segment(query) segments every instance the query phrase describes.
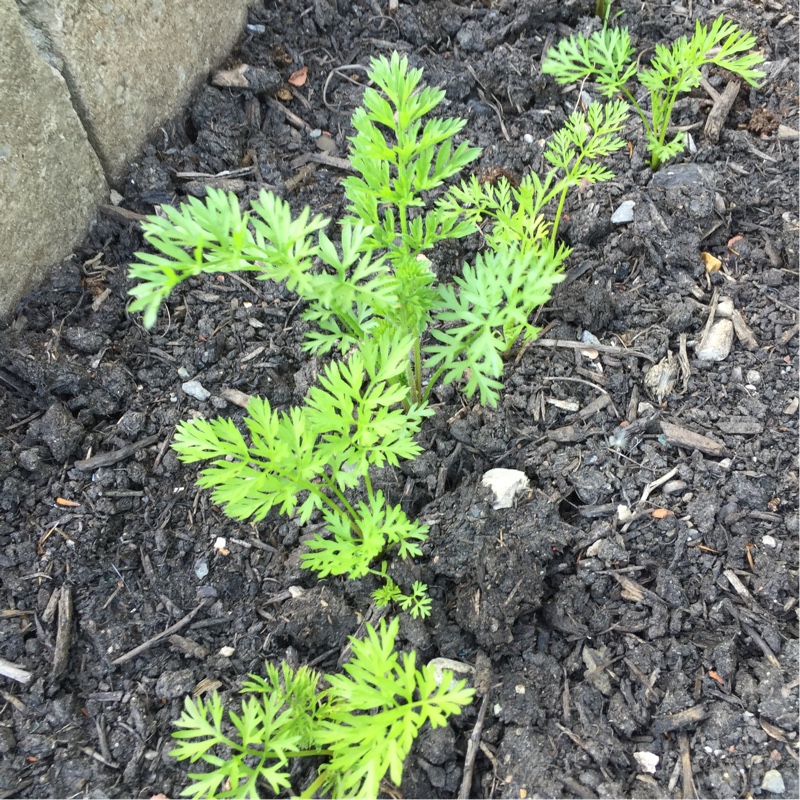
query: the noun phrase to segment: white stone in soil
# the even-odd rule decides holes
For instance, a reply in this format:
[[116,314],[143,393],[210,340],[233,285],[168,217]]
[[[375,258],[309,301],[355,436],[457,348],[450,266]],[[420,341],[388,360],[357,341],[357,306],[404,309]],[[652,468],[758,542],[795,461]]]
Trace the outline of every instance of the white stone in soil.
[[659,756],[653,753],[646,751],[638,751],[633,754],[643,773],[655,774],[657,765],[659,761]]
[[785,791],[785,786],[781,774],[776,770],[768,770],[764,775],[761,786],[761,790],[771,792],[777,794],[783,794]]
[[723,319],[731,319],[734,311],[734,304],[732,299],[727,297],[722,297],[719,301],[716,310],[716,315]]
[[724,361],[730,353],[733,341],[734,330],[732,321],[728,319],[717,319],[713,323],[706,339],[696,350],[696,355],[700,360],[718,362]]
[[527,477],[522,471],[502,468],[495,468],[486,472],[482,479],[482,484],[492,490],[495,499],[491,506],[495,509],[509,508],[513,506],[517,496],[527,491],[530,485]]
[[203,387],[199,381],[193,380],[183,383],[181,387],[184,393],[202,402],[206,401],[212,395],[209,391]]
[[627,200],[622,202],[619,206],[613,213],[611,217],[611,222],[614,224],[624,224],[632,222],[634,219],[634,213],[635,201]]

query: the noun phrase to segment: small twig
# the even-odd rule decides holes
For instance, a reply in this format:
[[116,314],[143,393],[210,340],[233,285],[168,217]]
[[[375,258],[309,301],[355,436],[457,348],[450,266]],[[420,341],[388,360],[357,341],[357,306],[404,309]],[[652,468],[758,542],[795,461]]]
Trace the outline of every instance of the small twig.
[[166,637],[180,630],[190,623],[199,612],[206,604],[205,599],[189,613],[173,625],[121,656],[110,662],[114,665],[118,665],[132,659]]
[[336,110],[327,102],[327,92],[330,81],[335,73],[336,74],[356,85],[362,86],[364,85],[346,75],[342,74],[341,70],[350,69],[357,69],[368,73],[368,69],[362,65],[358,64],[349,64],[337,67],[330,71],[323,86],[322,97],[323,102],[326,107],[331,110]]
[[0,675],[17,681],[23,684],[27,684],[31,681],[33,673],[14,663],[0,657]]
[[678,471],[678,468],[677,466],[661,477],[649,483],[645,486],[637,505],[643,505],[648,499],[651,493],[672,478]]
[[479,91],[484,101],[494,110],[498,117],[502,131],[506,141],[512,141],[505,125],[498,101],[493,94],[494,104],[486,97],[486,93],[491,94],[484,86],[481,82],[471,64],[466,63],[465,66],[475,80],[479,87]]
[[56,639],[54,651],[53,664],[50,676],[51,681],[59,678],[66,670],[69,658],[69,652],[71,640],[73,610],[71,588],[67,585],[62,585],[58,605],[58,617]]
[[270,97],[266,97],[265,100],[268,106],[282,113],[291,125],[301,130],[310,131],[314,130],[314,128],[293,112],[288,109],[282,104],[276,100]]
[[85,754],[108,767],[114,769],[121,769],[120,765],[107,759],[95,750],[87,746],[84,746],[79,749]]
[[707,137],[711,142],[716,143],[719,141],[722,129],[733,105],[735,102],[742,85],[740,81],[733,79],[727,84],[722,94],[714,98],[714,104],[708,116],[705,124],[704,131]]
[[538,339],[530,342],[531,346],[551,348],[563,348],[584,350],[589,349],[622,357],[631,356],[642,358],[653,363],[657,360],[652,356],[637,350],[601,344],[589,344],[582,342],[578,342],[567,340],[545,339]]
[[467,745],[464,768],[464,772],[458,796],[459,800],[465,800],[471,797],[471,788],[474,769],[475,759],[480,746],[480,741],[489,702],[490,691],[487,691],[483,698],[474,729],[473,730]]
[[684,800],[689,800],[698,797],[692,774],[692,770],[691,759],[688,740],[688,736],[685,732],[681,732],[678,736],[681,755],[682,773],[682,795]]
[[115,451],[91,457],[74,463],[74,467],[81,470],[91,470],[102,467],[110,466],[133,455],[138,451],[155,443],[159,440],[161,434],[153,434],[153,435],[145,437],[137,442],[125,446]]

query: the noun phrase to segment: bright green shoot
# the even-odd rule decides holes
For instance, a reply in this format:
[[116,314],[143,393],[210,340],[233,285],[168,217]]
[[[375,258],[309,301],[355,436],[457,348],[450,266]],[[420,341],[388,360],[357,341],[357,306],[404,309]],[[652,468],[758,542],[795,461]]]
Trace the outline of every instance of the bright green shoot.
[[[415,457],[422,450],[414,438],[424,418],[432,412],[424,406],[403,407],[409,389],[402,383],[410,340],[387,332],[368,340],[345,361],[328,363],[317,386],[310,388],[305,406],[284,413],[273,410],[266,399],[252,398],[244,420],[249,432],[249,442],[230,419],[198,420],[179,424],[173,446],[184,463],[211,462],[200,474],[198,485],[212,491],[212,498],[234,519],[262,520],[273,507],[305,524],[315,512],[320,512],[329,536],[314,536],[301,563],[322,577],[339,574],[355,580],[372,573],[382,579],[384,586],[375,593],[382,606],[394,600],[414,616],[428,616],[430,604],[424,583],[415,583],[410,593],[405,595],[386,574],[385,564],[376,569],[372,564],[392,548],[402,557],[421,556],[419,544],[427,538],[427,527],[408,519],[400,507],[388,504],[382,491],[374,489],[370,470]],[[366,492],[366,500],[354,504],[348,497],[354,489]]]
[[[702,83],[702,66],[712,64],[736,74],[753,87],[765,73],[755,68],[764,61],[761,54],[748,52],[756,45],[756,38],[720,16],[709,29],[697,20],[694,35],[689,39],[681,37],[668,47],[657,43],[654,56],[649,66],[641,70],[633,60],[634,52],[627,29],[605,27],[588,37],[577,35],[563,41],[549,51],[543,63],[542,72],[552,75],[562,84],[589,79],[596,81],[603,95],[610,98],[619,92],[634,106],[644,125],[653,170],[685,149],[685,135],[681,131],[668,141],[669,128],[674,105],[679,95],[690,91]],[[646,113],[626,84],[634,77],[649,91],[651,114]]]
[[414,651],[400,658],[394,648],[399,625],[397,618],[388,625],[383,620],[378,631],[367,624],[364,641],[351,637],[353,656],[342,674],[325,676],[328,689],[320,689],[320,674],[305,667],[295,670],[283,663],[281,670],[267,663],[266,678],[252,675],[242,688],[241,713],[229,711],[224,722],[225,708],[215,692],[208,701],[186,699],[183,714],[176,724],[179,730],[172,735],[180,742],[169,754],[180,760],[201,761],[213,767],[209,772],[188,774],[192,782],[181,795],[196,798],[257,798],[264,795],[260,784],[268,785],[273,794],[290,789],[290,766],[298,758],[323,759],[311,784],[299,796],[308,798],[317,796],[373,798],[379,796],[381,782],[387,775],[395,785],[401,784],[404,761],[425,722],[439,728],[471,702],[474,692],[446,671],[438,685],[431,666],[417,667]]

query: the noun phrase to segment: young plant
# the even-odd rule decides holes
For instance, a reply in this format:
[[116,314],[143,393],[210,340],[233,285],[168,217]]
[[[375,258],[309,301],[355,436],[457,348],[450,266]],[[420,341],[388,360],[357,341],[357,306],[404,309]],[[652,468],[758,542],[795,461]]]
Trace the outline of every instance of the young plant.
[[[320,378],[320,385],[310,388],[305,405],[285,413],[273,410],[266,399],[252,398],[244,420],[249,432],[249,443],[231,419],[197,420],[179,424],[173,445],[183,462],[211,462],[200,474],[197,485],[212,490],[212,497],[231,518],[261,520],[275,506],[285,515],[296,515],[300,524],[307,523],[315,511],[321,514],[329,537],[314,536],[300,563],[320,576],[343,575],[354,580],[373,573],[385,582],[375,594],[380,606],[395,601],[414,616],[428,616],[430,604],[425,584],[415,582],[410,594],[404,594],[386,574],[385,564],[377,568],[372,565],[389,549],[395,548],[401,557],[421,556],[419,543],[427,538],[428,527],[408,519],[400,507],[388,504],[382,491],[374,489],[370,470],[415,457],[422,449],[414,439],[424,417],[433,412],[423,406],[407,404],[408,388],[403,382],[410,343],[410,337],[383,331],[379,338],[368,339],[343,362],[329,362]],[[363,489],[367,499],[354,504],[347,495],[355,489]]]
[[[609,25],[611,17],[611,10],[615,0],[596,0],[595,5],[595,16],[599,18],[605,28]],[[622,10],[618,10],[614,16],[617,17],[621,16],[625,12]]]
[[[703,65],[712,64],[736,74],[753,87],[765,73],[754,68],[764,60],[760,53],[748,53],[756,44],[756,38],[720,16],[709,29],[697,20],[694,34],[691,38],[681,37],[670,45],[656,44],[654,57],[649,66],[641,70],[633,59],[634,52],[627,29],[605,27],[588,37],[579,34],[562,41],[548,52],[542,66],[543,73],[553,75],[559,83],[564,84],[590,78],[596,81],[603,95],[609,98],[620,92],[634,106],[644,125],[651,166],[654,170],[682,151],[685,145],[685,135],[680,131],[671,141],[667,140],[673,107],[679,95],[690,91],[701,83]],[[634,77],[649,91],[651,114],[646,113],[626,84]]]
[[[210,772],[188,774],[193,783],[181,792],[183,796],[217,798],[259,798],[259,782],[267,783],[274,794],[291,788],[289,771],[293,760],[306,757],[323,758],[315,779],[300,796],[311,797],[326,793],[333,797],[377,797],[387,772],[393,784],[400,785],[404,762],[422,726],[429,721],[433,728],[446,725],[448,718],[470,703],[474,692],[462,682],[453,683],[451,674],[445,671],[438,686],[431,666],[417,667],[414,651],[400,659],[394,648],[399,624],[395,618],[388,627],[383,619],[377,632],[368,624],[364,642],[351,637],[353,657],[344,667],[346,675],[325,675],[328,689],[320,689],[320,674],[303,666],[296,671],[284,663],[281,670],[267,663],[266,678],[252,675],[242,688],[241,714],[229,711],[227,723],[223,722],[224,707],[216,691],[208,701],[187,699],[174,736],[180,743],[170,754],[180,760],[202,761],[214,767]],[[222,747],[224,755],[211,751]]]
[[[344,185],[351,215],[342,220],[338,249],[324,231],[330,222],[305,210],[293,220],[288,204],[266,191],[242,214],[235,197],[210,189],[205,203],[192,198],[179,209],[165,208],[167,219],[151,218],[143,225],[146,238],[158,253],[139,255],[129,274],[141,282],[130,291],[135,297],[130,310],[144,310],[145,326],[153,325],[162,302],[179,282],[202,272],[248,270],[259,272],[258,278],[282,281],[307,304],[303,317],[315,325],[304,346],[310,353],[323,354],[337,348],[343,354],[384,330],[401,331],[412,337],[405,377],[412,405],[424,402],[440,376],[451,381],[469,372],[466,394],[480,393],[481,404],[496,404],[503,365],[502,356],[510,345],[499,332],[515,327],[534,337],[536,328],[518,323],[549,298],[553,285],[561,280],[561,260],[544,251],[520,252],[521,244],[512,230],[497,249],[485,255],[457,283],[459,290],[437,284],[432,265],[424,254],[442,240],[462,237],[476,230],[476,224],[446,204],[429,202],[428,195],[478,156],[478,149],[451,143],[465,121],[425,117],[444,100],[443,90],[419,87],[421,70],[409,70],[407,60],[394,54],[391,59],[373,59],[370,77],[381,90],[365,89],[363,106],[355,112],[350,162],[360,175],[347,178]],[[478,295],[486,278],[476,273],[488,273],[505,287],[491,307],[480,304],[471,309],[472,333],[431,347],[427,331],[438,323],[446,323],[464,310],[458,297]],[[425,385],[425,369],[435,370]]]
[[[230,420],[197,421],[180,425],[174,447],[185,462],[211,461],[199,479],[232,518],[261,520],[273,506],[305,523],[315,511],[321,515],[327,533],[312,540],[302,563],[320,575],[379,576],[384,584],[374,595],[378,603],[396,602],[416,616],[426,616],[430,605],[421,582],[404,594],[387,574],[382,558],[391,547],[402,556],[416,556],[427,531],[373,489],[371,469],[416,456],[420,447],[412,440],[427,412],[425,404],[436,381],[466,381],[465,392],[492,406],[498,401],[505,355],[519,338],[532,339],[539,331],[528,322],[533,311],[548,300],[569,250],[555,247],[555,234],[569,187],[611,176],[593,161],[620,145],[612,133],[623,125],[622,103],[572,119],[547,150],[553,169],[542,183],[533,175],[516,197],[517,211],[476,181],[449,190],[438,204],[427,196],[478,156],[477,149],[451,142],[465,122],[427,117],[444,99],[443,90],[419,87],[421,72],[396,55],[373,60],[370,76],[381,91],[369,87],[353,119],[351,162],[359,174],[343,182],[351,213],[342,222],[338,247],[325,232],[329,221],[306,210],[293,219],[288,203],[264,191],[244,214],[235,196],[209,189],[205,202],[192,198],[178,209],[164,207],[165,218],[149,217],[142,229],[156,253],[138,253],[129,275],[138,280],[130,310],[143,310],[145,327],[153,326],[161,304],[181,281],[204,272],[253,271],[257,278],[283,282],[305,302],[304,318],[314,325],[303,346],[315,355],[337,350],[348,359],[328,365],[303,407],[284,413],[274,411],[266,400],[252,400],[245,421],[251,437],[248,443]],[[451,287],[438,283],[425,253],[441,241],[473,233],[484,215],[496,218],[488,247]],[[545,224],[539,211],[555,197],[559,200],[554,226]]]
[[[523,178],[518,188],[513,188],[504,177],[495,184],[482,183],[474,176],[453,188],[440,205],[451,212],[458,212],[478,226],[489,219],[492,226],[483,232],[491,252],[501,251],[506,241],[515,241],[521,261],[531,256],[536,264],[561,265],[572,249],[557,241],[557,235],[569,189],[614,179],[613,173],[598,161],[626,145],[617,134],[623,130],[628,117],[626,103],[616,101],[607,104],[593,103],[586,114],[575,112],[545,147],[544,158],[552,167],[543,179],[533,172]],[[538,332],[523,319],[509,320],[503,323],[502,336],[496,338],[501,348],[510,348],[519,337],[534,338]],[[499,283],[489,278],[478,292],[471,294],[462,289],[461,300],[467,298],[476,306],[484,303],[489,306],[498,300]],[[543,211],[554,203],[556,207],[553,222],[546,222]],[[547,297],[529,298],[521,305],[545,303]]]

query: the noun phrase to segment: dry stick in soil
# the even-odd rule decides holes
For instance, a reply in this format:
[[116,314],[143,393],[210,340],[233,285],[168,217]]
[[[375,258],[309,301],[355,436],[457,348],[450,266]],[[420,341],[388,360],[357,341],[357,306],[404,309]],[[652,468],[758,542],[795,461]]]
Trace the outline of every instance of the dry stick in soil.
[[206,604],[206,600],[202,600],[198,606],[176,623],[160,633],[156,635],[130,651],[112,661],[112,665],[118,665],[124,663],[150,648],[153,645],[171,634],[175,633],[183,628],[191,622],[198,613]]
[[490,693],[488,691],[484,696],[479,711],[475,726],[468,742],[465,760],[464,773],[458,796],[460,800],[464,800],[470,797],[470,791],[474,769],[475,759],[480,746],[480,741],[483,727],[488,706]]
[[55,680],[61,676],[66,670],[69,658],[69,651],[72,629],[73,609],[71,587],[65,584],[61,587],[58,605],[58,618],[56,640],[54,651],[53,662],[50,679]]

